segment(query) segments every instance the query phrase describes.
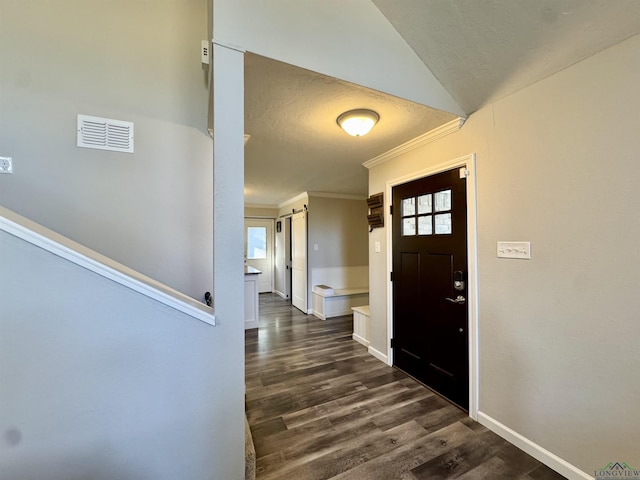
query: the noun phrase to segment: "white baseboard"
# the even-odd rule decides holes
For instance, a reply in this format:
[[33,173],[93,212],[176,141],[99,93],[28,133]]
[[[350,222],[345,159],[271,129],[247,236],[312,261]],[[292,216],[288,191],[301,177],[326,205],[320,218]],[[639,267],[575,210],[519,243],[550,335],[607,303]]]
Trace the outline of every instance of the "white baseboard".
[[370,354],[379,360],[383,362],[388,365],[388,359],[387,355],[381,352],[370,346],[368,348],[368,353]]
[[361,336],[355,333],[353,333],[352,336],[353,340],[354,340],[363,345],[366,347],[369,347],[369,344],[370,342]]
[[245,321],[245,330],[250,329],[254,329],[259,328],[259,321],[257,320],[253,320],[249,321]]
[[279,296],[284,299],[288,299],[289,297],[284,294],[284,293],[277,290],[274,290],[273,293],[277,294]]
[[325,315],[319,311],[313,310],[312,309],[312,314],[317,317],[323,320],[327,320],[329,318],[335,318],[333,317],[352,315],[352,311],[350,310],[346,310],[334,312],[329,313],[331,314]]
[[480,411],[478,413],[478,422],[522,450],[570,480],[593,480],[594,478],[547,450],[489,416]]

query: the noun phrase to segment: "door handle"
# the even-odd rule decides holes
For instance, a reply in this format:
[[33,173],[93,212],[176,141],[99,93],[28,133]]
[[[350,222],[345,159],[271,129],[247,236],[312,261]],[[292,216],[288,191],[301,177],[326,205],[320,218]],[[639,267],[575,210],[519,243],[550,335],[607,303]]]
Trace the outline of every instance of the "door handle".
[[459,295],[454,299],[446,297],[445,300],[449,301],[449,302],[462,305],[466,303],[466,299],[464,296],[460,295]]

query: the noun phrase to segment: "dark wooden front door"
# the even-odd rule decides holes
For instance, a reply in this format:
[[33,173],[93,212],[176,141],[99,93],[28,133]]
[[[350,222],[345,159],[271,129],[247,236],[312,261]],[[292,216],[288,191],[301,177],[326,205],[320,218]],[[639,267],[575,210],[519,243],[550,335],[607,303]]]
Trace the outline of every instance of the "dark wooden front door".
[[468,409],[469,386],[467,276],[467,240],[466,179],[461,177],[459,168],[394,187],[392,196],[393,275],[393,356],[395,365],[461,407]]

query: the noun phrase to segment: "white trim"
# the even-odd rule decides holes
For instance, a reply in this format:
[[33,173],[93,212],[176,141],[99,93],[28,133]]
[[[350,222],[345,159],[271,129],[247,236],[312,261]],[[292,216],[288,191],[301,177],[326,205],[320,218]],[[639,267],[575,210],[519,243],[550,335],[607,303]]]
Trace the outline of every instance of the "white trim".
[[465,121],[464,117],[459,117],[441,126],[431,130],[390,150],[363,163],[363,166],[369,169],[425,145],[459,130]]
[[210,325],[215,325],[215,319],[213,309],[173,289],[139,273],[81,245],[51,231],[4,208],[0,207],[0,229],[20,239],[71,262],[101,276],[155,300]]
[[308,193],[306,192],[302,192],[292,198],[278,204],[278,208],[282,208],[288,205],[304,199],[308,199]]
[[364,195],[343,194],[327,192],[315,192],[317,191],[309,192],[305,191],[293,197],[274,206],[269,206],[250,204],[245,204],[245,207],[254,208],[276,208],[280,209],[286,206],[301,200],[308,199],[311,197],[330,198],[353,200],[366,200],[368,196]]
[[266,209],[276,209],[281,208],[277,205],[272,205],[254,204],[244,204],[244,207],[247,208]]
[[483,412],[478,412],[477,421],[491,430],[495,433],[560,474],[571,480],[593,480],[594,477],[584,472],[546,449],[511,429]]
[[[468,273],[468,298],[469,330],[469,416],[475,420],[479,409],[479,371],[478,304],[477,241],[477,224],[476,207],[477,201],[476,182],[475,153],[435,165],[422,170],[393,179],[386,182],[386,197],[391,200],[393,187],[421,178],[459,167],[466,167],[468,171],[466,183],[467,195],[467,251]],[[387,356],[391,366],[393,362],[393,353],[390,343],[393,327],[393,301],[392,282],[388,280],[387,287]],[[393,264],[392,259],[393,250],[392,235],[392,216],[387,210],[387,248],[386,255],[387,267],[386,274],[389,279]]]
[[324,192],[307,192],[308,196],[310,197],[333,198],[337,199],[354,200],[365,200],[368,198],[364,195],[340,194],[336,193]]
[[245,219],[262,220],[275,220],[276,218],[277,217],[269,216],[250,215],[242,217]]
[[282,298],[285,299],[290,299],[284,293],[274,289],[274,291],[272,293],[276,294]]
[[352,334],[352,339],[357,342],[365,346],[365,347],[369,347],[370,343],[367,339],[355,333]]
[[246,53],[246,48],[240,46],[227,43],[217,40],[214,37],[212,40],[212,44],[215,45],[229,49],[234,50],[241,53]]
[[371,346],[369,346],[368,349],[368,353],[379,360],[390,366],[393,364],[390,361],[390,357]]

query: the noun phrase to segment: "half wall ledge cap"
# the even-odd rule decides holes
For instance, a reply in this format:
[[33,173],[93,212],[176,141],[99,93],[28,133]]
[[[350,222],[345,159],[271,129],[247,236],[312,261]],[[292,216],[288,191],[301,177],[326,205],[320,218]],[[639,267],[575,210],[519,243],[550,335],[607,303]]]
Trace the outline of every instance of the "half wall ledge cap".
[[229,43],[224,42],[219,40],[214,37],[212,40],[212,44],[215,45],[230,49],[242,53],[246,53],[246,48],[245,48],[241,46]]
[[460,130],[466,119],[465,117],[458,117],[458,118],[446,123],[441,126],[431,130],[401,145],[371,159],[363,163],[363,166],[369,169],[379,165],[432,142]]
[[216,320],[213,309],[192,298],[115,261],[26,218],[12,211],[0,206],[0,230],[5,232],[36,247],[40,248],[85,269],[174,309],[211,326],[216,326]]

